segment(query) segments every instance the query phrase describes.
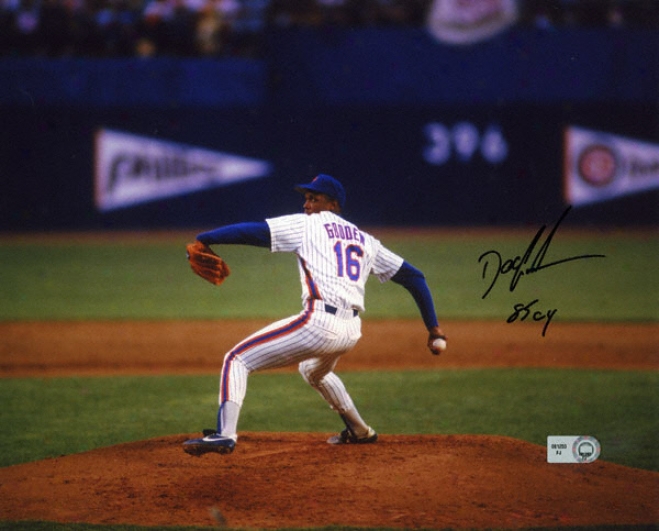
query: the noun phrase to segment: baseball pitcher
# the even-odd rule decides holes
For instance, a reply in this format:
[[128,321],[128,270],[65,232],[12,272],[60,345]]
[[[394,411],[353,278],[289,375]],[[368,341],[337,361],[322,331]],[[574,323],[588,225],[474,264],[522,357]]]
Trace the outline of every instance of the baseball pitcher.
[[385,247],[375,238],[341,216],[347,194],[340,182],[329,175],[320,174],[309,183],[296,186],[296,190],[304,195],[303,213],[276,217],[260,222],[229,225],[198,235],[194,244],[188,245],[188,258],[194,272],[216,285],[221,284],[231,271],[222,259],[211,250],[210,245],[243,244],[268,248],[273,252],[288,252],[297,254],[302,293],[302,311],[297,315],[275,322],[240,342],[225,355],[219,384],[219,405],[216,430],[204,430],[204,437],[188,440],[183,445],[184,452],[197,456],[211,452],[224,454],[233,452],[238,438],[238,421],[247,386],[247,379],[252,372],[297,364],[304,380],[315,389],[344,422],[345,429],[326,441],[331,444],[361,444],[377,442],[377,433],[361,417],[352,399],[334,369],[341,355],[353,348],[361,336],[360,313],[364,311],[364,294],[366,281],[372,273],[382,282],[391,280],[407,289],[417,304],[428,333],[427,346],[437,356],[446,346],[446,338],[438,323],[432,297],[422,272]]

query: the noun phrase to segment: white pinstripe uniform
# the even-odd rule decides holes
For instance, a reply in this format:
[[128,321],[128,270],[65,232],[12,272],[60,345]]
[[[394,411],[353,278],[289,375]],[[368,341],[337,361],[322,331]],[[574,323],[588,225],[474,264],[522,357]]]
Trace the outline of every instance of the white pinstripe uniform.
[[[330,407],[341,414],[354,409],[353,401],[339,378],[333,371],[340,356],[354,347],[361,336],[361,323],[359,312],[364,311],[364,298],[365,284],[370,274],[374,274],[382,283],[392,278],[403,263],[403,259],[386,248],[376,239],[329,210],[313,214],[294,214],[266,220],[271,231],[271,252],[291,252],[297,254],[299,267],[304,309],[300,314],[274,323],[249,337],[234,347],[225,357],[221,376],[219,401],[221,408],[229,401],[241,408],[246,393],[247,379],[251,372],[297,364],[304,379],[321,394]],[[221,434],[236,439],[236,433],[225,433]]]

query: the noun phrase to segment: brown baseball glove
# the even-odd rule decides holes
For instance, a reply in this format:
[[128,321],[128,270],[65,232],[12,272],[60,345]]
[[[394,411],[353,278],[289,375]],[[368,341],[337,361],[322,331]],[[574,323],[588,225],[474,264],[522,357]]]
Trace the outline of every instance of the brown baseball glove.
[[189,243],[186,247],[188,260],[194,273],[211,283],[220,286],[230,274],[230,269],[226,262],[219,256],[207,245],[199,241],[193,243]]

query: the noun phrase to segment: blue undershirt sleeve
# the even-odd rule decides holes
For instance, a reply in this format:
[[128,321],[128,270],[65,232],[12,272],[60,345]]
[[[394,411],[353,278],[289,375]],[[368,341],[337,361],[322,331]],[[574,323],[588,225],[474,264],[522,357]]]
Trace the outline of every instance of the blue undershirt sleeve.
[[398,272],[390,279],[394,282],[402,286],[410,292],[421,313],[425,325],[427,329],[438,326],[438,322],[431,293],[429,289],[424,275],[421,271],[404,261]]
[[216,229],[198,234],[196,239],[208,245],[217,244],[241,244],[262,247],[271,247],[271,241],[270,228],[264,220],[263,222],[247,222],[224,226]]

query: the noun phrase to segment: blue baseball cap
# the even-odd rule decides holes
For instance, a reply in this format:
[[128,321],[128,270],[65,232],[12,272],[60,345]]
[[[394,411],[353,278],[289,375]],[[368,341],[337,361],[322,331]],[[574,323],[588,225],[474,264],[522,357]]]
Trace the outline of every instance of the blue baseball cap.
[[345,190],[340,182],[331,176],[324,174],[319,174],[308,184],[302,184],[295,186],[295,190],[302,193],[308,191],[325,194],[331,198],[337,200],[342,210],[345,204],[346,196]]

